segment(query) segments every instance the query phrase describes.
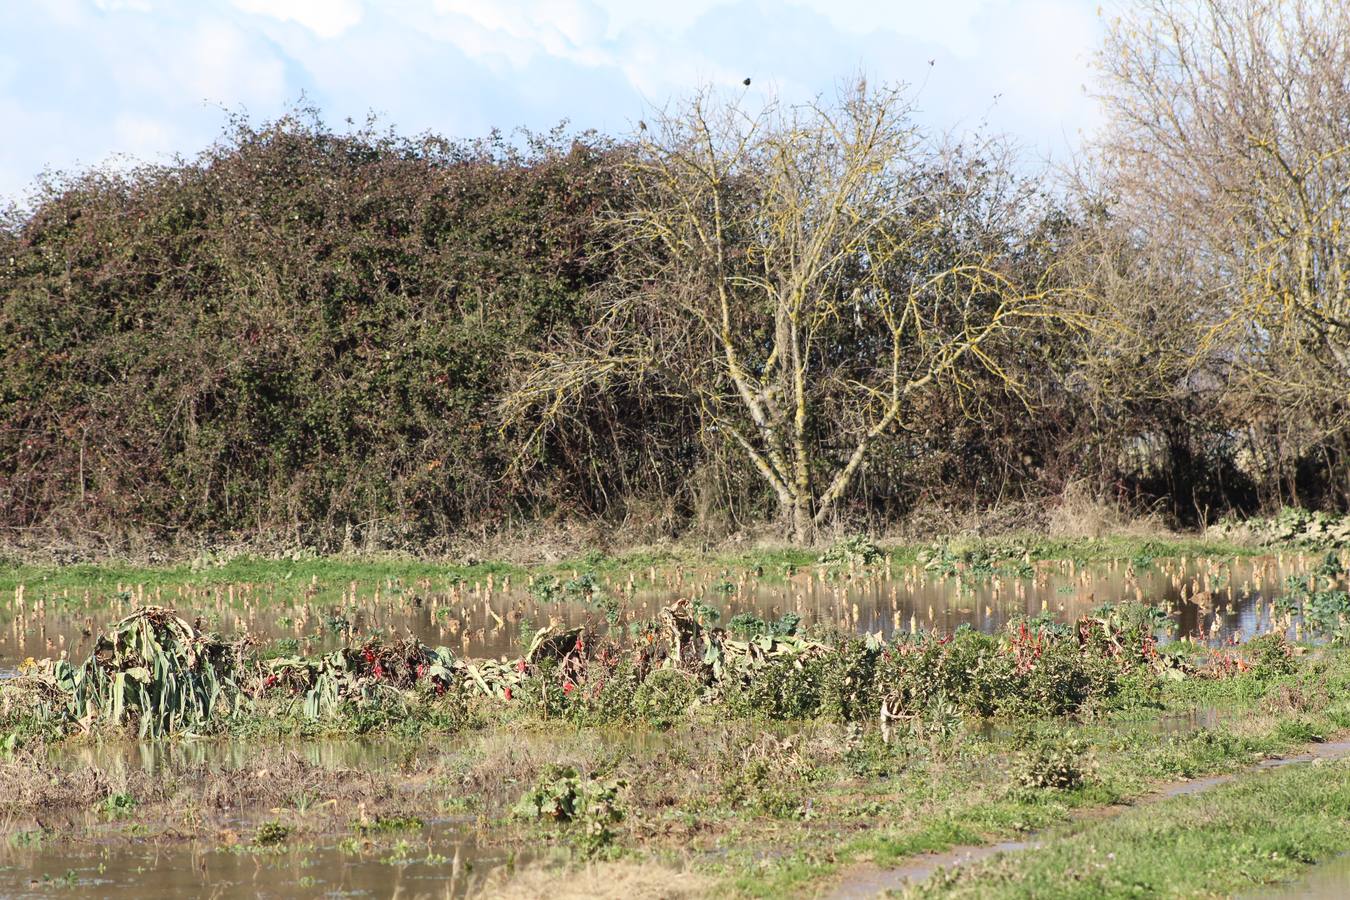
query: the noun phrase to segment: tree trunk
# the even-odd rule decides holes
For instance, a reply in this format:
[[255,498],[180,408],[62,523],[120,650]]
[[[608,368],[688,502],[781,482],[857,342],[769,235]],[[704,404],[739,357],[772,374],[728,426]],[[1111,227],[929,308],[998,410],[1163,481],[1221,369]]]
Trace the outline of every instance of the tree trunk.
[[793,499],[792,518],[793,540],[795,544],[805,544],[811,537],[814,525],[809,505],[809,498],[802,496],[798,496]]

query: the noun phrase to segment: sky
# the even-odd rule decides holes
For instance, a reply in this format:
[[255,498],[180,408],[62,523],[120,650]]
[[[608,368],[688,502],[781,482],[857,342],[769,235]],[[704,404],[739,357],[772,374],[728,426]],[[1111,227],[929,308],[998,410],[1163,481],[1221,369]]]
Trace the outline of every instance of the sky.
[[228,112],[245,112],[257,122],[273,118],[305,99],[332,125],[373,114],[405,134],[430,130],[458,139],[484,135],[493,128],[547,129],[566,119],[573,128],[624,134],[648,111],[706,86],[738,90],[748,76],[751,94],[794,102],[829,92],[859,71],[874,81],[908,83],[916,94],[920,120],[932,130],[960,132],[979,128],[1012,136],[1033,159],[1064,160],[1096,124],[1095,104],[1088,95],[1093,53],[1106,24],[1095,0],[490,0],[0,0],[0,198],[21,201],[40,172],[138,160],[162,161],[199,152],[221,132]]

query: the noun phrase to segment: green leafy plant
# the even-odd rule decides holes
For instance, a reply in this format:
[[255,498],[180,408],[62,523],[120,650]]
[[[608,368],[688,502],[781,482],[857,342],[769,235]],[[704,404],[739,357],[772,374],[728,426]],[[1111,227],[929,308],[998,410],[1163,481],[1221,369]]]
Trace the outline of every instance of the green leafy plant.
[[107,821],[113,821],[128,818],[134,811],[137,805],[135,798],[128,794],[122,793],[108,795],[97,807],[100,816]]
[[60,659],[52,666],[51,675],[58,687],[69,695],[70,714],[85,727],[98,720],[112,724],[137,723],[141,737],[150,737],[178,731],[201,731],[211,728],[216,713],[229,713],[241,689],[232,677],[237,665],[240,648],[198,633],[185,620],[160,607],[142,609],[115,624],[109,633],[100,637],[87,661],[77,668]]
[[697,680],[688,674],[674,669],[656,669],[649,673],[633,694],[632,705],[635,718],[657,728],[668,728],[676,722],[702,691],[703,687]]
[[819,557],[819,562],[828,565],[848,565],[865,567],[876,565],[884,560],[884,553],[867,535],[857,534],[849,537],[835,543]]
[[255,830],[253,843],[259,847],[272,847],[285,843],[291,833],[291,828],[276,821],[268,821],[259,824]]
[[623,820],[624,814],[619,802],[619,794],[626,785],[620,780],[603,780],[593,776],[582,776],[572,767],[550,766],[529,790],[522,795],[512,809],[513,815],[524,820],[579,827],[582,833],[582,845],[590,852],[596,852],[612,843],[614,836],[613,827]]
[[1062,734],[1056,734],[1037,740],[1020,755],[1013,774],[1016,784],[1024,790],[1069,790],[1082,786],[1090,773],[1087,742],[1080,738]]

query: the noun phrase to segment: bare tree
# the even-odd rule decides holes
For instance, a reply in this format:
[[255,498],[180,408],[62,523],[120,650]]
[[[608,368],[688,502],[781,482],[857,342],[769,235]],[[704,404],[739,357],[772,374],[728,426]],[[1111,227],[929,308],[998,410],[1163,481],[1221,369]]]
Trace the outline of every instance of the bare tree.
[[918,393],[940,385],[961,391],[968,366],[986,367],[1016,391],[984,347],[1028,316],[1045,313],[1041,288],[1020,286],[1009,272],[1006,243],[991,239],[1028,197],[1017,187],[1003,158],[935,146],[913,124],[909,102],[899,89],[871,90],[861,80],[833,101],[796,106],[768,105],[755,113],[705,92],[640,128],[628,174],[635,205],[612,216],[622,269],[604,316],[580,342],[540,355],[504,405],[507,421],[532,421],[537,439],[565,415],[581,415],[583,395],[617,379],[649,379],[698,399],[706,434],[730,436],[772,492],[795,538],[802,541],[833,513],[879,440],[909,423]]
[[1350,4],[1327,0],[1141,0],[1112,24],[1100,58],[1108,124],[1095,148],[1117,202],[1115,212],[1154,245],[1186,248],[1188,277],[1206,288],[1210,300],[1191,309],[1201,352],[1220,353],[1237,371],[1260,380],[1287,405],[1345,403],[1350,375],[1350,288],[1347,284],[1347,220],[1350,186]]

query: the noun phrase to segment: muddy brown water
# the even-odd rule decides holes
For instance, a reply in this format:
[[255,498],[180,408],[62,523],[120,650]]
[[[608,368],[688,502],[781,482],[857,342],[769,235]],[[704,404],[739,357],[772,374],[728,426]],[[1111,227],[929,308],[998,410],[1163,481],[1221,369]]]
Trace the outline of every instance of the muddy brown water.
[[[136,770],[152,775],[166,769],[204,766],[227,771],[252,767],[257,764],[258,747],[248,739],[210,739],[158,741],[111,741],[96,743],[55,744],[46,749],[47,761],[63,769],[89,767],[112,773]],[[399,740],[375,739],[302,738],[267,741],[268,750],[296,756],[308,765],[323,768],[369,770],[404,764],[417,755],[419,748]]]
[[[1046,614],[1068,622],[1107,603],[1136,599],[1161,604],[1172,618],[1171,636],[1218,641],[1295,624],[1279,622],[1271,607],[1290,576],[1306,577],[1318,556],[1283,555],[1236,559],[1160,559],[1138,568],[1124,560],[1084,565],[1068,561],[1039,561],[1030,575],[933,574],[917,566],[860,572],[812,567],[784,579],[708,570],[650,571],[630,577],[597,580],[597,588],[618,604],[622,626],[654,618],[662,607],[679,598],[697,599],[720,611],[723,625],[740,612],[771,620],[790,612],[800,616],[803,627],[821,623],[888,637],[899,631],[936,628],[946,633],[964,625],[991,633],[1016,616]],[[465,583],[424,579],[414,582],[353,583],[326,600],[306,585],[268,584],[190,585],[151,589],[129,584],[103,594],[26,587],[21,604],[16,594],[0,597],[0,673],[13,671],[23,659],[66,654],[75,660],[88,654],[100,629],[142,604],[171,606],[204,627],[229,635],[246,631],[263,642],[294,641],[296,650],[315,653],[355,638],[409,635],[477,658],[519,654],[523,634],[546,624],[569,627],[588,622],[604,629],[604,613],[561,590],[543,599],[519,578],[486,579]]]
[[130,846],[25,846],[21,838],[0,849],[0,895],[8,898],[47,897],[73,894],[106,898],[247,897],[274,898],[323,896],[364,897],[459,897],[509,859],[502,849],[477,846],[468,823],[434,822],[372,848],[356,851],[340,848],[336,837],[307,846],[288,846],[278,849]]
[[[153,775],[163,770],[203,766],[228,772],[258,766],[258,743],[250,738],[212,737],[196,739],[53,744],[44,749],[46,761],[59,769],[93,768],[113,774],[134,770]],[[268,738],[266,748],[273,755],[293,756],[309,765],[324,769],[368,771],[415,767],[428,758],[443,755],[447,750],[438,744],[379,736],[344,738],[328,737]],[[634,755],[649,755],[680,744],[680,731],[599,726],[585,730],[586,740],[614,751]],[[503,738],[516,749],[544,756],[557,750],[557,735],[539,730],[514,732]],[[796,734],[813,735],[815,723],[765,722],[762,730],[782,737]]]
[[[1290,627],[1271,608],[1290,576],[1304,577],[1319,558],[1287,555],[1238,559],[1161,559],[1138,569],[1124,561],[1088,565],[1042,560],[1028,577],[935,574],[911,567],[865,573],[812,568],[786,578],[772,579],[707,570],[650,573],[599,582],[599,590],[618,601],[623,623],[648,619],[676,598],[698,599],[721,611],[722,623],[745,611],[769,620],[794,612],[806,627],[820,622],[882,636],[915,629],[953,630],[964,625],[991,633],[1018,615],[1047,614],[1066,622],[1113,601],[1137,599],[1160,603],[1172,618],[1168,636],[1216,641]],[[0,673],[12,672],[22,659],[64,653],[77,660],[89,652],[100,627],[140,605],[165,604],[226,635],[246,630],[263,642],[294,640],[298,650],[313,652],[374,634],[407,635],[475,657],[518,654],[521,633],[546,624],[568,626],[604,620],[594,607],[563,596],[542,599],[518,579],[455,583],[426,579],[413,583],[352,583],[336,598],[281,584],[200,585],[148,590],[132,585],[101,595],[62,591],[45,594],[30,585],[23,600],[0,595]],[[351,853],[338,846],[342,835],[269,852],[178,845],[159,847],[118,842],[47,845],[32,832],[14,831],[0,849],[0,897],[26,897],[71,892],[104,897],[213,896],[458,896],[485,873],[508,862],[500,848],[478,846],[469,823],[441,819],[405,836],[398,849]],[[167,762],[248,766],[251,747],[231,742],[164,742],[64,750],[63,764],[138,767],[152,772]],[[295,748],[311,764],[359,768],[386,765],[407,751],[395,743],[323,740]],[[1202,711],[1165,729],[1188,730],[1210,724]],[[1029,845],[1019,840],[992,849],[1012,853]],[[962,848],[956,852],[985,854],[988,848]],[[938,859],[919,861],[931,872]]]
[[[258,849],[248,845],[259,823],[276,817],[276,811],[250,808],[227,821],[239,844],[221,847],[222,840],[188,843],[127,840],[136,818],[99,826],[79,841],[43,838],[42,826],[61,831],[53,818],[5,822],[0,842],[0,898],[69,895],[112,898],[204,897],[420,897],[451,898],[481,894],[486,881],[509,867],[547,859],[546,848],[511,848],[481,843],[478,818],[468,815],[430,819],[422,828],[378,836],[371,845],[347,845],[353,831],[297,839],[275,849]],[[204,739],[191,741],[111,742],[52,746],[44,752],[58,771],[94,767],[114,781],[121,771],[135,769],[149,774],[201,765],[224,773],[258,766],[258,747],[248,739]],[[398,767],[412,772],[443,749],[417,742],[382,739],[309,738],[268,743],[269,753],[294,754],[309,764],[327,768],[369,771]],[[613,750],[634,754],[657,753],[680,739],[677,732],[599,728],[586,737]],[[557,748],[556,738],[546,732],[511,734],[511,744],[546,751]],[[781,723],[769,729],[784,734],[811,732],[812,724]]]
[[1350,855],[1345,855],[1316,866],[1296,880],[1268,886],[1260,890],[1244,895],[1244,900],[1342,900],[1350,896]]
[[[68,895],[110,898],[200,897],[460,897],[500,866],[529,858],[498,847],[479,845],[474,816],[444,817],[427,821],[423,827],[386,835],[369,844],[342,845],[352,832],[300,839],[276,848],[254,848],[248,844],[259,822],[276,817],[265,810],[243,810],[228,826],[239,834],[233,847],[225,836],[204,844],[126,840],[123,822],[103,826],[81,841],[48,840],[42,834],[43,821],[5,823],[8,834],[0,844],[0,898]],[[202,766],[225,772],[257,766],[257,747],[248,740],[214,739],[193,741],[113,742],[53,746],[46,753],[59,771],[93,767],[115,779],[119,772],[138,769],[152,775],[163,770]],[[407,765],[427,748],[401,741],[323,738],[272,742],[267,749],[295,755],[314,767],[367,771]]]

